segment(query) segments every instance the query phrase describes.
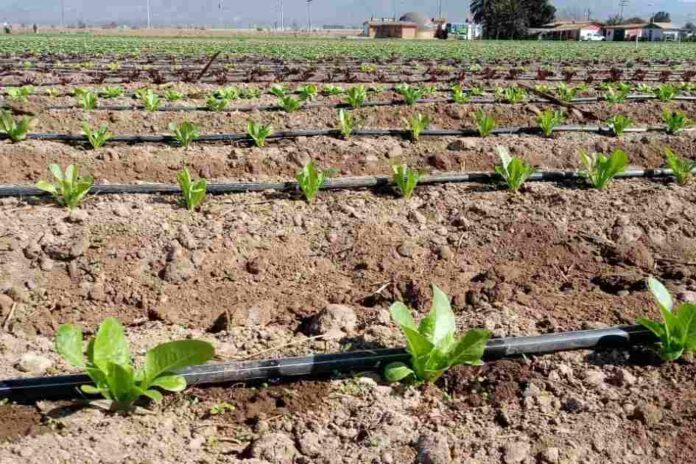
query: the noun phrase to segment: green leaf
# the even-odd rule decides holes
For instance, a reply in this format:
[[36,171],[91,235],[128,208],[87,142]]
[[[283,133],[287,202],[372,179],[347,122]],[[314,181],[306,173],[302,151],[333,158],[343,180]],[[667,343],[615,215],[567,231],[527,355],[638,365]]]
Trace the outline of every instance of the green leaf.
[[406,337],[408,350],[410,354],[417,358],[428,354],[435,346],[424,336],[418,331],[408,327],[402,326],[401,328]]
[[411,376],[414,376],[414,371],[405,364],[401,362],[396,362],[386,365],[384,373],[385,377],[388,382],[399,382]]
[[102,391],[98,388],[92,385],[82,385],[80,388],[83,392],[89,395],[98,395],[102,394]]
[[53,184],[49,182],[43,180],[36,183],[35,187],[41,190],[49,193],[53,195],[57,195],[58,193],[57,187]]
[[58,164],[50,164],[49,166],[49,170],[57,180],[62,181],[69,176],[63,176],[63,172]]
[[677,321],[684,337],[684,343],[687,351],[696,351],[696,304],[684,303],[679,308],[677,312]]
[[150,389],[143,391],[142,394],[154,401],[157,402],[161,402],[163,398],[163,396],[159,391],[151,389]]
[[481,364],[481,359],[483,355],[488,341],[491,335],[491,331],[480,329],[474,329],[469,331],[463,336],[458,341],[449,354],[451,366],[462,364],[478,365]]
[[150,385],[150,387],[158,387],[165,390],[173,392],[178,392],[182,391],[186,388],[187,384],[185,378],[180,375],[170,375],[166,376],[161,376],[155,379]]
[[673,307],[673,303],[672,298],[669,292],[660,281],[652,277],[650,277],[648,281],[648,286],[652,294],[660,307],[670,312],[671,312]]
[[437,286],[433,284],[433,302],[431,311],[427,317],[423,319],[419,328],[419,332],[427,338],[434,345],[439,345],[441,341],[455,332],[456,326],[454,314],[451,308],[448,296]]
[[664,325],[654,321],[644,318],[640,318],[638,321],[639,324],[643,326],[649,330],[661,340],[666,340],[666,331]]
[[115,364],[124,365],[130,364],[131,359],[127,343],[121,323],[116,318],[107,318],[101,324],[94,342],[91,362],[102,370],[106,372],[110,362]]
[[391,316],[395,323],[402,327],[407,327],[414,330],[417,330],[417,326],[412,316],[411,311],[403,302],[395,302],[390,308],[390,312]]
[[78,326],[71,324],[65,324],[60,326],[57,332],[55,342],[56,351],[72,366],[78,368],[85,368],[85,364],[83,348],[83,336],[82,331]]
[[107,379],[110,393],[115,401],[129,403],[137,399],[138,393],[134,391],[135,387],[134,380],[134,375],[132,367],[128,365],[122,365],[109,361],[107,364]]
[[147,389],[160,376],[173,370],[204,363],[211,359],[214,355],[214,348],[210,343],[197,340],[180,340],[161,344],[152,349],[147,352],[143,372],[143,382],[140,388]]

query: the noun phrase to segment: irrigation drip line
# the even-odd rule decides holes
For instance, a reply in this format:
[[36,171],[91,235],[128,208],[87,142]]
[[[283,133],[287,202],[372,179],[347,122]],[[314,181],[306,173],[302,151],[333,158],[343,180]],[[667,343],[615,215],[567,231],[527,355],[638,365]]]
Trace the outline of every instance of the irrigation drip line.
[[[411,356],[402,348],[323,354],[316,354],[307,356],[253,361],[236,361],[195,366],[176,371],[184,377],[188,385],[232,384],[254,381],[285,380],[382,369],[391,362],[408,362]],[[641,326],[626,326],[604,329],[568,332],[534,336],[499,338],[489,340],[484,352],[485,360],[494,360],[525,355],[539,355],[569,350],[619,348],[651,344],[656,341],[655,336]],[[79,390],[79,386],[91,383],[87,375],[69,375],[5,380],[0,382],[0,397],[16,401],[31,401],[53,398],[66,398],[83,396]]]
[[[297,181],[278,181],[276,182],[248,182],[212,183],[208,185],[207,192],[212,195],[269,191],[292,192],[300,191]],[[178,195],[182,193],[179,185],[167,184],[107,184],[103,185],[94,185],[89,192],[97,195],[120,194],[165,194]],[[502,178],[496,172],[458,172],[423,176],[418,185],[432,185],[454,183],[492,183],[501,182]],[[391,177],[383,176],[360,176],[329,179],[321,186],[321,190],[345,190],[386,187],[394,185]],[[585,179],[581,171],[543,171],[532,174],[527,180],[534,182],[555,182]],[[16,197],[47,196],[50,194],[32,186],[27,186],[4,184],[0,184],[0,197]],[[643,178],[667,178],[673,175],[672,169],[635,169],[625,171],[617,175],[616,179]],[[696,174],[696,167],[692,172]]]
[[[266,140],[296,139],[302,137],[342,137],[341,131],[337,129],[308,129],[304,130],[278,131],[268,136]],[[125,143],[129,144],[146,143],[161,143],[176,144],[176,139],[171,135],[122,135],[112,137],[105,143]],[[85,135],[49,133],[30,133],[25,137],[29,140],[53,141],[71,143],[87,143],[88,139]],[[411,131],[403,129],[360,129],[352,131],[351,136],[360,137],[410,137]],[[421,132],[421,137],[482,137],[476,129],[429,129]],[[251,137],[245,133],[231,133],[227,134],[215,134],[201,135],[195,142],[205,143],[252,141]],[[565,125],[554,128],[553,132],[594,133],[602,135],[613,135],[611,128],[594,125],[583,126],[577,125]],[[491,134],[497,136],[526,134],[533,135],[542,133],[540,127],[504,127],[494,129]],[[625,133],[665,132],[665,126],[651,126],[647,127],[632,127],[625,129]],[[696,132],[696,128],[686,128],[679,132]],[[0,140],[8,140],[9,136],[2,132]]]

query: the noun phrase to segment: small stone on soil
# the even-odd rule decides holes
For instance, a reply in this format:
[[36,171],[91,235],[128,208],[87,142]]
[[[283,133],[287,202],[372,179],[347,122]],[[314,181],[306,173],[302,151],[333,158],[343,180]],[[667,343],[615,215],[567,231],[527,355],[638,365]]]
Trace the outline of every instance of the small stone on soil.
[[49,359],[32,352],[28,352],[23,355],[16,367],[21,371],[35,375],[43,375],[47,370],[53,366],[53,362]]

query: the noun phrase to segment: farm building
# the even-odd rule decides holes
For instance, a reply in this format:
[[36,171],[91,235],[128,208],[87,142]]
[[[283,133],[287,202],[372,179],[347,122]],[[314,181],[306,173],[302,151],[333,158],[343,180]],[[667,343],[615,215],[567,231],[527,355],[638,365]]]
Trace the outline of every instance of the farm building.
[[650,41],[679,41],[684,36],[686,31],[684,29],[676,27],[671,23],[649,23],[643,29],[643,33],[642,35],[643,39]]
[[604,34],[607,41],[626,41],[640,39],[643,37],[644,29],[647,25],[646,23],[631,23],[633,24],[610,25],[604,26]]
[[541,28],[534,28],[529,30],[529,34],[538,35],[541,39],[562,40],[586,40],[588,36],[595,34],[600,34],[602,30],[602,24],[592,21],[579,22],[573,21],[557,21],[545,25]]
[[422,13],[414,12],[409,12],[400,17],[399,20],[387,19],[383,18],[378,20],[374,20],[366,21],[363,25],[363,35],[367,37],[378,38],[424,39],[434,39],[437,26],[435,22]]

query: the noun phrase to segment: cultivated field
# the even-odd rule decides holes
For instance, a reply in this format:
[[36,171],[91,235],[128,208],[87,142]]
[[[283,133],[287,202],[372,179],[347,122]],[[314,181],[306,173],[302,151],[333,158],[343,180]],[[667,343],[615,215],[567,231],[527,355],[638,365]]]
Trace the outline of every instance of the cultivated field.
[[[243,37],[152,37],[39,34],[0,38],[0,87],[4,109],[0,130],[0,379],[77,373],[54,349],[54,339],[63,323],[79,324],[90,337],[108,316],[121,320],[138,364],[152,345],[173,340],[196,339],[212,343],[216,361],[250,360],[404,346],[406,342],[388,310],[394,301],[404,301],[421,319],[431,308],[434,283],[450,297],[458,330],[487,329],[497,338],[635,324],[643,316],[660,322],[660,311],[646,284],[651,275],[664,283],[676,302],[696,301],[696,190],[688,178],[696,159],[696,44],[593,44],[522,42],[415,42]],[[107,412],[78,400],[4,401],[0,407],[0,463],[510,463],[696,463],[696,364],[691,353],[669,362],[665,345],[529,356],[452,368],[432,385],[388,383],[380,370],[347,372],[298,380],[188,388],[129,414]],[[34,186],[53,179],[48,166],[55,163],[95,178],[91,190],[72,212]],[[207,179],[209,196],[190,211],[182,201],[177,177],[185,167],[193,179]],[[312,199],[311,182],[323,173],[328,180]],[[416,188],[393,184],[398,169]]]

